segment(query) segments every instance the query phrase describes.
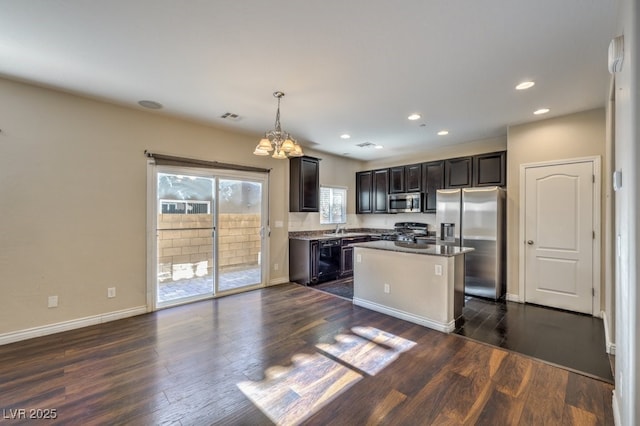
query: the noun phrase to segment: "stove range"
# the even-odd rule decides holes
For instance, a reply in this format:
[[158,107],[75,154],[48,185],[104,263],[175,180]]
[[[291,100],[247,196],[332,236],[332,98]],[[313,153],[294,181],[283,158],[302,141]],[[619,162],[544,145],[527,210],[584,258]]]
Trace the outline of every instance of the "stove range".
[[424,223],[412,222],[399,222],[394,224],[395,241],[406,242],[416,242],[416,237],[426,237],[428,234],[428,224]]

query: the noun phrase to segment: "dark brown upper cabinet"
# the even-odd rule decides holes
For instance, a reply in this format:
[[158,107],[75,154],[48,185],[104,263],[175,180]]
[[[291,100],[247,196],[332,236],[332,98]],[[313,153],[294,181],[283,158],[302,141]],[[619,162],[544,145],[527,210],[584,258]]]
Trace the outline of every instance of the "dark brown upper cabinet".
[[431,213],[436,212],[436,192],[444,187],[444,161],[435,161],[435,162],[422,163],[423,191],[425,193],[423,211],[427,213]]
[[406,192],[405,187],[405,166],[398,166],[389,168],[389,193],[402,193]]
[[319,158],[304,156],[302,157],[294,157],[290,159],[290,201],[289,212],[319,212]]
[[373,213],[387,213],[387,209],[389,188],[389,169],[382,169],[373,171],[373,189],[372,193]]
[[506,151],[497,152],[478,155],[473,157],[473,185],[478,187],[485,186],[506,186]]
[[471,187],[473,183],[472,176],[473,161],[472,157],[462,157],[445,160],[445,188],[458,188]]
[[389,169],[381,169],[379,170],[364,171],[356,173],[356,213],[362,214],[377,213],[387,213],[387,199],[389,187]]
[[422,168],[421,164],[412,164],[414,165],[398,166],[389,168],[389,193],[394,193],[417,192],[421,191],[422,185]]
[[356,172],[356,213],[363,214],[373,213],[372,199],[373,193],[373,171]]
[[405,186],[406,192],[420,192],[422,189],[422,164],[414,164],[405,166]]

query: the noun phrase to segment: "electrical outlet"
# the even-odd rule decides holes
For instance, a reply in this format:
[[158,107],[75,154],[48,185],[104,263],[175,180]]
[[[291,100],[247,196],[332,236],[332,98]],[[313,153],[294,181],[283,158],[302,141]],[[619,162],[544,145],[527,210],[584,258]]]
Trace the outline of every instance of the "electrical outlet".
[[435,267],[435,275],[438,276],[442,276],[442,265],[436,264]]
[[385,283],[384,286],[384,293],[390,293],[390,288],[389,284]]
[[361,263],[362,259],[362,258],[361,254],[357,254],[356,258],[356,262],[359,263]]
[[274,263],[273,267],[274,271],[280,270],[279,269],[279,265],[278,263]]
[[48,299],[48,308],[53,308],[58,307],[58,297],[57,295],[55,296],[49,296]]
[[110,287],[109,289],[108,287],[107,297],[110,298],[115,298],[116,296],[116,288],[114,287]]

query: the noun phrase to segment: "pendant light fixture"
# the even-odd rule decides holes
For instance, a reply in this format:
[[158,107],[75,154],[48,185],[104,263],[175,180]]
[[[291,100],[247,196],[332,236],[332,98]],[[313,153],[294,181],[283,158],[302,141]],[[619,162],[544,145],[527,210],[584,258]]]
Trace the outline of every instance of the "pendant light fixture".
[[295,139],[291,138],[289,134],[281,129],[280,120],[280,99],[286,95],[282,92],[278,91],[272,94],[278,99],[278,104],[275,122],[275,128],[266,132],[264,136],[254,150],[253,154],[261,156],[268,156],[270,151],[274,151],[272,157],[278,159],[285,159],[289,157],[299,157],[303,155],[302,149]]

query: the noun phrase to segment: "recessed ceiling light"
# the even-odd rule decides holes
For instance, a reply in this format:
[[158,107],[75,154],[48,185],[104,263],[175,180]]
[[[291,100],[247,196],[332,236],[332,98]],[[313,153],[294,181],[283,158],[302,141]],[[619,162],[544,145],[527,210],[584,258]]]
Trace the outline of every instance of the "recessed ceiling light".
[[534,86],[535,84],[535,82],[531,81],[526,81],[522,82],[515,87],[516,90],[523,90],[528,89]]
[[539,115],[548,113],[551,110],[547,108],[541,108],[535,111],[534,112],[535,115]]
[[152,109],[162,109],[163,105],[155,101],[147,100],[141,100],[137,103],[141,106],[145,108]]
[[383,146],[381,145],[377,145],[376,144],[375,149],[383,149]]
[[413,113],[407,117],[408,119],[414,121],[412,120],[417,120],[421,118],[421,115],[417,113]]
[[348,139],[352,137],[348,134],[345,133],[339,136],[343,139]]
[[448,135],[449,133],[449,131],[447,130],[442,130],[438,132],[437,131],[437,135],[444,136],[444,135]]

